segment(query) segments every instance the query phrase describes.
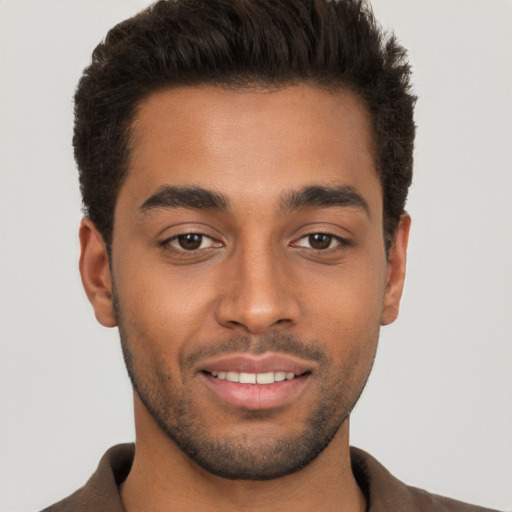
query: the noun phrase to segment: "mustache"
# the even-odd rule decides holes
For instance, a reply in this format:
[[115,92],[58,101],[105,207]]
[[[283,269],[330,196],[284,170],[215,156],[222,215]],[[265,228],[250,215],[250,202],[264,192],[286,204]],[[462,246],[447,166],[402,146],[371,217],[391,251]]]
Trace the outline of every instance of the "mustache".
[[231,354],[247,354],[256,355],[271,352],[295,356],[304,359],[314,361],[320,364],[325,364],[328,360],[328,356],[318,343],[313,341],[304,341],[295,336],[281,333],[271,333],[257,337],[253,337],[245,335],[234,336],[217,342],[210,342],[197,344],[192,351],[180,354],[179,361],[182,368],[195,368],[201,360]]

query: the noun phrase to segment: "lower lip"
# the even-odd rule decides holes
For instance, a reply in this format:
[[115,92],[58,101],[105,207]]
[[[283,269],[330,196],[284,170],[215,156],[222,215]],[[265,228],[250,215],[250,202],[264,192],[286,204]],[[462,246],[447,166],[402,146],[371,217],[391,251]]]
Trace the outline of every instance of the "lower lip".
[[243,384],[213,377],[209,374],[203,374],[206,382],[210,389],[224,402],[235,407],[250,410],[259,410],[270,409],[282,406],[291,402],[298,397],[306,385],[309,379],[309,375],[305,375],[300,377],[271,384]]

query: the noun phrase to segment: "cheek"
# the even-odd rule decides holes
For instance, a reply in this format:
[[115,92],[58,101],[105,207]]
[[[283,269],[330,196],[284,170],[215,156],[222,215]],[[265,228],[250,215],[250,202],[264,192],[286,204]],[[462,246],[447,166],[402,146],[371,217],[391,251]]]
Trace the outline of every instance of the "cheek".
[[131,321],[153,338],[153,342],[160,342],[166,344],[170,343],[177,344],[180,340],[192,337],[200,330],[204,322],[203,314],[208,308],[209,299],[201,289],[188,288],[181,283],[177,283],[169,280],[158,279],[154,281],[148,280],[137,286],[131,283],[128,290],[120,291],[124,311],[128,314]]
[[361,371],[371,367],[378,340],[385,285],[385,264],[369,263],[362,260],[358,263],[346,268],[333,269],[332,275],[327,277],[310,289],[309,300],[305,299],[306,313],[309,318],[306,324],[311,326],[308,336],[326,344],[326,349],[337,361],[351,361],[356,366],[360,365]]
[[179,375],[178,354],[192,341],[204,337],[205,325],[211,301],[208,291],[215,288],[210,285],[200,286],[181,272],[179,279],[169,266],[164,264],[145,264],[135,258],[125,257],[114,273],[115,288],[121,316],[120,324],[123,328],[121,333],[135,358],[146,367],[165,367],[170,374]]
[[368,264],[362,261],[355,264],[335,268],[329,273],[322,275],[322,279],[308,280],[308,292],[304,299],[305,304],[309,313],[312,317],[323,318],[322,326],[334,332],[342,332],[347,330],[374,329],[374,326],[379,326],[385,288],[385,265]]

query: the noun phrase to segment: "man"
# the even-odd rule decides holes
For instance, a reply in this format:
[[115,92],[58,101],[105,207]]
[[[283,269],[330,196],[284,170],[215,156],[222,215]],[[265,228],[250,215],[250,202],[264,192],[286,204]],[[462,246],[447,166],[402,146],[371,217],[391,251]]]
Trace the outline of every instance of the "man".
[[48,510],[300,510],[484,510],[404,486],[369,455],[349,447],[349,416],[366,382],[374,359],[380,327],[395,321],[403,286],[410,219],[404,209],[412,168],[414,97],[409,90],[409,71],[402,48],[392,39],[385,40],[365,7],[355,2],[163,2],[114,28],[96,51],[77,91],[74,145],[86,214],[80,229],[82,282],[100,324],[119,327],[124,356],[134,390],[137,447],[119,446],[108,452],[86,487]]

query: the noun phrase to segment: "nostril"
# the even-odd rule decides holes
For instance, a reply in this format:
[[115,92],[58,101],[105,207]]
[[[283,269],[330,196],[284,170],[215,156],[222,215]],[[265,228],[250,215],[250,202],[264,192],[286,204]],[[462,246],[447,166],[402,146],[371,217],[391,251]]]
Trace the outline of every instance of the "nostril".
[[292,323],[292,320],[290,319],[286,319],[287,318],[283,319],[280,319],[275,322],[276,326],[278,324],[288,323]]

